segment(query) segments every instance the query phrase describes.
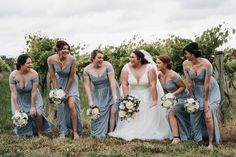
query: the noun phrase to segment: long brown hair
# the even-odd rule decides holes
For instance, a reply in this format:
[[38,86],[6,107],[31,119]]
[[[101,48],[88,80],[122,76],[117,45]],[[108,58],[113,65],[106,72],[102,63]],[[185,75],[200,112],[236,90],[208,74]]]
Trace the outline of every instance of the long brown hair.
[[167,64],[167,68],[170,69],[172,68],[171,64],[172,62],[170,57],[166,55],[159,55],[157,58],[163,62],[165,64]]

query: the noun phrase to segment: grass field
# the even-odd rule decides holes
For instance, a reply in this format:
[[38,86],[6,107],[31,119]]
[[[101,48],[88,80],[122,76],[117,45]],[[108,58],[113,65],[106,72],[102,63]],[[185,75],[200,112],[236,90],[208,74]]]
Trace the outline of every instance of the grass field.
[[[42,137],[21,138],[17,138],[12,131],[13,125],[11,120],[10,101],[10,93],[9,91],[7,74],[0,75],[0,76],[0,156],[7,156],[11,157],[15,156],[36,157],[42,157],[53,156],[57,157],[72,156],[79,157],[83,156],[94,157],[98,156],[107,157],[129,157],[134,156],[147,157],[151,156],[164,157],[178,156],[181,157],[186,156],[191,157],[212,156],[227,157],[236,156],[236,109],[232,108],[225,109],[226,116],[224,128],[221,124],[220,126],[221,134],[221,144],[213,151],[207,150],[204,144],[198,145],[192,141],[183,142],[177,145],[171,145],[169,141],[145,141],[135,140],[131,142],[124,141],[124,140],[107,137],[107,138],[94,139],[90,137],[90,129],[88,117],[85,116],[86,104],[86,98],[83,91],[83,88],[80,88],[81,105],[83,114],[84,133],[78,141],[72,141],[69,137],[64,140],[58,140],[58,134],[55,130],[52,134]],[[46,111],[49,117],[54,123],[52,110],[47,104],[47,100],[45,96]]]

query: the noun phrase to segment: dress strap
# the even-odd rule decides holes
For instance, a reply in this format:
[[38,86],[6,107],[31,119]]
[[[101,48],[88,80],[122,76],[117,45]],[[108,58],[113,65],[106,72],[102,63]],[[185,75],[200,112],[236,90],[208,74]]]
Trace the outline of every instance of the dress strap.
[[189,76],[189,69],[183,69],[185,76]]
[[38,77],[36,77],[31,80],[33,83],[37,83],[39,81]]
[[50,68],[54,68],[54,64],[50,63],[48,63],[48,67]]
[[106,68],[107,73],[109,73],[113,71],[114,71],[114,70],[111,64],[109,64]]
[[83,73],[83,77],[89,77],[89,73],[88,72],[84,70]]
[[17,84],[17,81],[14,79],[10,78],[9,80],[9,84]]
[[125,63],[124,69],[127,70],[128,73],[131,73],[129,66],[129,63],[127,63],[126,65]]
[[176,75],[171,79],[175,82],[177,82],[182,79],[181,78],[178,74]]
[[209,68],[204,71],[206,71],[206,75],[212,75],[213,71],[212,67],[209,67]]

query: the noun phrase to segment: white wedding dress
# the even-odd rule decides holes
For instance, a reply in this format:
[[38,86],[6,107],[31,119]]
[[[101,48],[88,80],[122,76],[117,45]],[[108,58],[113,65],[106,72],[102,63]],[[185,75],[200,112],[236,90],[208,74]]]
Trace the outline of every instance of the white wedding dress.
[[161,107],[160,100],[161,95],[163,95],[163,90],[160,84],[159,79],[157,84],[158,96],[159,101],[157,105],[151,108],[149,107],[151,104],[151,96],[148,76],[148,72],[153,66],[148,64],[145,71],[138,82],[135,77],[132,73],[127,63],[124,68],[128,71],[128,82],[130,87],[129,90],[129,95],[135,96],[141,100],[139,107],[139,111],[135,117],[127,120],[122,121],[118,120],[117,126],[114,132],[109,132],[109,136],[125,139],[124,140],[130,141],[134,139],[149,140],[161,140],[168,139],[172,138],[170,127],[168,121],[166,117],[166,109]]

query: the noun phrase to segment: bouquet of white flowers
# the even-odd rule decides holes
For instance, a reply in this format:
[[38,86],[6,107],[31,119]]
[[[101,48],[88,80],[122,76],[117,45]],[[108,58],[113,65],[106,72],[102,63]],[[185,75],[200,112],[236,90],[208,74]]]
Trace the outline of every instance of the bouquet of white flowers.
[[170,108],[174,108],[177,103],[176,97],[171,93],[168,93],[166,94],[161,98],[162,102],[162,106],[168,109]]
[[90,116],[91,119],[94,120],[98,118],[100,114],[100,110],[98,106],[97,105],[94,105],[90,106],[87,110],[87,112],[86,112],[88,116]]
[[19,112],[15,113],[12,117],[13,122],[17,127],[21,127],[25,126],[28,122],[28,115],[26,113],[22,113]]
[[49,93],[49,99],[50,103],[52,103],[58,105],[64,102],[66,93],[65,94],[64,90],[60,89],[52,89]]
[[121,121],[126,119],[129,118],[134,118],[137,113],[138,111],[139,113],[139,111],[138,107],[139,109],[140,100],[136,98],[133,96],[128,95],[126,96],[121,98],[121,99],[119,107],[120,111],[119,112],[119,116],[121,120]]
[[192,98],[190,98],[185,101],[185,105],[184,106],[186,111],[190,113],[192,113],[196,112],[199,108],[199,102],[196,100]]

